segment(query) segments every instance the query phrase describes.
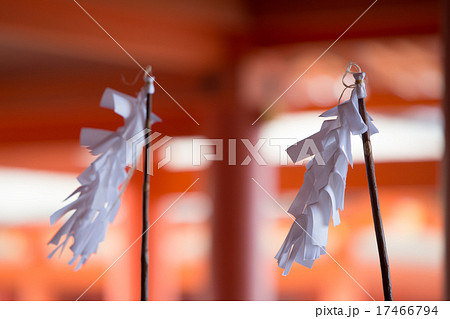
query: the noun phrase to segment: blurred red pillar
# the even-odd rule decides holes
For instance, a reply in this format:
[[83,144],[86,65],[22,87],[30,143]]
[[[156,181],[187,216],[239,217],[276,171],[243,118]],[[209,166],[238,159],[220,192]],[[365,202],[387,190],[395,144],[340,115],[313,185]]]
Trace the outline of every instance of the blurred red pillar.
[[223,139],[223,160],[215,161],[213,165],[213,175],[211,181],[211,188],[213,196],[214,210],[212,225],[212,283],[215,300],[254,300],[254,274],[253,270],[255,258],[255,211],[251,200],[253,183],[251,173],[252,167],[255,163],[254,159],[247,165],[240,165],[249,153],[240,139],[248,138],[255,145],[258,135],[258,125],[251,125],[256,117],[250,108],[242,107],[236,97],[234,74],[228,74],[223,89],[223,97],[220,106],[216,106],[214,115],[210,124],[211,138]]
[[445,299],[450,301],[450,275],[449,271],[450,263],[450,198],[449,194],[450,188],[450,5],[448,0],[442,0],[443,14],[443,34],[444,50],[443,54],[444,60],[444,92],[443,103],[445,122],[445,150],[443,167],[444,185],[443,197],[444,195],[446,237],[445,242],[446,248],[445,267],[446,271],[445,278]]

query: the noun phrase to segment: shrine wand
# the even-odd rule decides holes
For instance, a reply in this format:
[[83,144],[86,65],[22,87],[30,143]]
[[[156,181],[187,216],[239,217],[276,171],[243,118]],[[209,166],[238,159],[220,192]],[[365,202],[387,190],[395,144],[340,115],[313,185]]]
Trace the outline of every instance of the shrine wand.
[[[370,136],[379,132],[366,112],[365,101],[366,94],[364,80],[365,74],[356,63],[350,63],[347,68],[342,78],[342,82],[345,87],[341,97],[347,88],[352,88],[350,99],[340,104],[340,99],[337,105],[319,116],[333,118],[324,121],[320,130],[316,133],[298,142],[287,149],[287,153],[294,163],[301,162],[309,157],[314,156],[307,164],[303,184],[288,211],[294,221],[280,249],[275,257],[280,267],[284,269],[283,276],[288,274],[294,261],[308,268],[312,268],[314,261],[324,254],[328,254],[326,250],[330,217],[336,227],[340,222],[339,211],[344,209],[345,189],[348,163],[353,166],[353,159],[351,149],[351,135],[362,135],[366,169],[381,270],[384,296],[386,301],[393,301],[388,258],[380,211]],[[353,84],[347,85],[344,80],[348,74],[352,74],[355,80]],[[357,68],[356,72],[352,72],[352,67]],[[304,149],[312,149],[312,154]]]
[[[391,301],[393,300],[388,257],[379,203],[375,172],[375,168],[369,131],[367,130],[362,136],[365,163],[369,189],[370,198],[378,251],[382,276],[384,297],[385,301]],[[358,73],[354,73],[356,90],[362,90],[364,75],[356,64],[350,63],[348,70],[354,65],[358,68]],[[369,119],[366,110],[365,99],[362,97],[358,99],[359,112],[365,124],[368,125]]]
[[[149,218],[149,200],[150,184],[149,165],[151,165],[151,139],[146,137],[144,151],[144,169],[143,194],[142,236],[141,249],[141,301],[148,301],[148,275],[149,263],[148,240]],[[146,108],[145,131],[149,133],[151,132],[151,120],[152,96],[155,90],[154,87],[154,77],[150,75],[152,67],[148,66],[145,72],[144,80],[146,83],[145,87],[147,91],[146,96]]]

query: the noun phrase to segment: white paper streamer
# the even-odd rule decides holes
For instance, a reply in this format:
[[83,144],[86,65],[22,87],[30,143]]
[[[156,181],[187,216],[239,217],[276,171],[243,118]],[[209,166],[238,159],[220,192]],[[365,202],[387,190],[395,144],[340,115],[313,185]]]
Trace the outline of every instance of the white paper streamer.
[[[61,253],[72,236],[73,242],[70,248],[73,253],[73,257],[69,262],[70,266],[80,257],[75,270],[79,269],[87,260],[92,253],[96,253],[99,243],[104,240],[108,224],[112,223],[120,205],[120,196],[123,191],[119,189],[131,176],[142,149],[135,150],[136,154],[126,154],[134,151],[127,148],[127,140],[144,130],[146,114],[146,96],[148,89],[148,83],[135,98],[109,88],[105,90],[100,103],[101,107],[112,109],[124,118],[125,125],[114,131],[90,128],[82,128],[80,136],[80,144],[87,147],[93,155],[100,155],[77,179],[82,185],[67,198],[79,194],[78,198],[72,202],[51,215],[50,220],[52,225],[62,217],[73,210],[75,211],[48,243],[58,245],[49,256],[50,259],[59,249]],[[152,113],[151,118],[151,124],[162,120]],[[133,166],[130,170],[126,172],[126,166]]]
[[[358,111],[358,98],[366,98],[366,93],[363,81],[365,74],[361,72],[352,74],[358,84],[352,91],[350,99],[323,113],[320,117],[327,117],[336,116],[336,118],[324,121],[319,132],[289,147],[286,152],[294,162],[302,161],[312,155],[305,151],[304,145],[315,145],[319,153],[306,165],[306,171],[304,177],[304,182],[288,211],[295,219],[283,244],[275,257],[278,261],[279,267],[285,269],[282,275],[287,275],[294,261],[307,267],[311,268],[315,260],[327,252],[325,250],[327,243],[328,228],[331,215],[335,227],[340,223],[339,211],[344,209],[344,196],[348,166],[347,161],[353,167],[350,136],[364,133],[368,130]],[[379,132],[372,122],[370,116],[369,131],[371,135]],[[324,161],[319,161],[319,156]]]

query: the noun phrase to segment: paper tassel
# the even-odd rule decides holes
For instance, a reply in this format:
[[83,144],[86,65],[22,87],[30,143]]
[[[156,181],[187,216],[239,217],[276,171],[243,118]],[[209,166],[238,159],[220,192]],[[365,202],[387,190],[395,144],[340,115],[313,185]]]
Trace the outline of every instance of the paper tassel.
[[[329,222],[331,217],[335,226],[340,223],[339,211],[344,209],[344,196],[348,166],[347,161],[353,168],[353,162],[351,150],[351,134],[361,134],[367,131],[367,127],[358,112],[358,98],[365,98],[366,94],[363,80],[365,73],[355,73],[354,78],[362,84],[352,90],[351,98],[322,114],[321,117],[327,117],[336,116],[336,118],[324,121],[319,132],[289,147],[287,153],[294,163],[304,160],[314,154],[308,154],[305,150],[310,144],[316,152],[314,158],[310,160],[306,166],[303,185],[295,198],[288,211],[295,219],[283,244],[275,257],[278,261],[279,267],[285,269],[282,275],[287,275],[294,261],[311,269],[315,259],[326,253],[327,238]],[[369,131],[371,135],[378,132],[370,117]]]
[[[119,186],[125,187],[124,182],[131,177],[142,149],[133,150],[127,148],[127,141],[144,130],[146,114],[146,94],[150,89],[147,84],[141,91],[136,98],[108,88],[104,92],[100,106],[111,109],[124,118],[125,125],[118,128],[115,132],[101,129],[83,128],[80,135],[80,144],[87,147],[93,155],[100,155],[77,179],[82,185],[67,198],[79,194],[78,198],[69,204],[52,214],[50,218],[51,226],[68,212],[75,211],[48,243],[58,245],[49,256],[50,259],[58,250],[62,252],[71,237],[73,237],[73,243],[70,248],[73,253],[73,257],[69,262],[70,266],[80,257],[75,270],[79,269],[87,260],[92,253],[96,253],[99,243],[104,240],[108,224],[112,223],[120,206],[120,196],[123,190],[119,190]],[[151,124],[161,121],[156,115],[151,114]],[[127,173],[126,166],[133,166]],[[152,80],[149,87],[153,86]]]

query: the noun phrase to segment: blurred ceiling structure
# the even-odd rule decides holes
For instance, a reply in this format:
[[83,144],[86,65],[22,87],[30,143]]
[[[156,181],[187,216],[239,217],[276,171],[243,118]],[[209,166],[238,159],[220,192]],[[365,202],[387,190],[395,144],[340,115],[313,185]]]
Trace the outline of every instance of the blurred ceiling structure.
[[[302,61],[281,68],[290,70],[282,80],[287,82],[302,72],[305,65],[332,42],[370,5],[373,1],[252,1],[201,0],[194,3],[178,0],[162,1],[101,1],[79,2],[118,43],[142,65],[152,64],[157,79],[168,92],[200,122],[205,122],[218,107],[217,97],[234,95],[236,74],[242,61],[266,48],[277,47],[314,41],[317,48],[302,55]],[[0,129],[0,140],[4,142],[26,140],[38,135],[40,139],[77,139],[80,126],[118,125],[118,118],[97,107],[100,95],[105,86],[124,87],[121,75],[131,82],[139,71],[138,67],[86,14],[74,1],[51,0],[37,2],[4,0],[0,14],[0,55],[2,68],[0,104],[2,117],[8,119]],[[385,65],[391,70],[393,64],[400,69],[410,61],[380,61],[370,58],[383,51],[408,50],[409,58],[418,57],[424,61],[408,72],[415,75],[420,67],[427,68],[431,84],[438,82],[437,63],[426,56],[427,46],[438,46],[438,39],[426,40],[420,39],[420,35],[439,33],[439,1],[416,1],[397,0],[376,3],[360,21],[346,33],[342,40],[365,37],[390,38],[376,43],[368,41],[355,45],[360,57],[365,55],[367,62]],[[168,125],[163,133],[172,136],[202,134],[203,129],[191,121],[165,93],[155,95],[158,112]],[[406,35],[419,35],[418,40],[403,43],[391,37]],[[311,77],[331,65],[324,60],[323,64],[311,69]],[[332,75],[343,73],[332,60]],[[398,92],[399,95],[415,94],[416,89]],[[403,73],[391,81],[404,83]],[[130,86],[130,94],[138,89]],[[339,53],[330,52],[330,57]]]

